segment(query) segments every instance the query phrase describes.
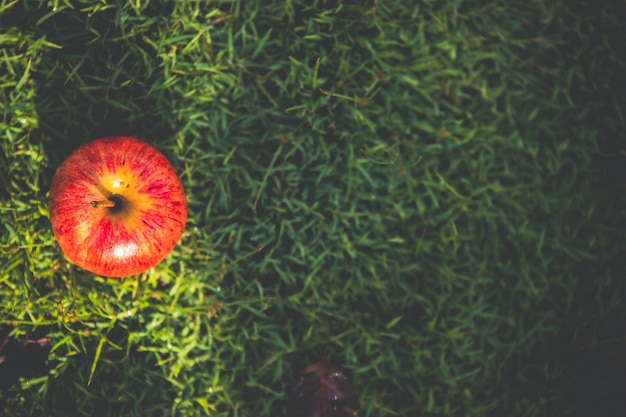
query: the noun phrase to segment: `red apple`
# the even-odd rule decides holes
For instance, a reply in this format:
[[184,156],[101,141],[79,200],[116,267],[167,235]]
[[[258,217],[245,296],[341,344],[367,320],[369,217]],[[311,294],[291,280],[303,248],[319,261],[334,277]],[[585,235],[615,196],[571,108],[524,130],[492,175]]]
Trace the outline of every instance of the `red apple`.
[[74,151],[61,165],[53,178],[49,198],[50,220],[54,234],[62,250],[71,262],[98,275],[113,277],[122,277],[141,273],[161,262],[175,246],[184,229],[187,216],[187,204],[182,184],[169,162],[157,149],[145,142],[132,137],[112,136],[91,141]]

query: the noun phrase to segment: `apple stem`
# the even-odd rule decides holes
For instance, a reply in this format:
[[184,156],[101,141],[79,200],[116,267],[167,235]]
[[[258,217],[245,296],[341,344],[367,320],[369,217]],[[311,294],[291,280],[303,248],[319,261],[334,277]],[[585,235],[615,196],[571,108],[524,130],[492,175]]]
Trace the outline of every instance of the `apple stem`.
[[92,207],[96,208],[101,207],[111,208],[115,207],[116,204],[112,201],[108,200],[102,200],[100,201],[93,201],[90,203]]

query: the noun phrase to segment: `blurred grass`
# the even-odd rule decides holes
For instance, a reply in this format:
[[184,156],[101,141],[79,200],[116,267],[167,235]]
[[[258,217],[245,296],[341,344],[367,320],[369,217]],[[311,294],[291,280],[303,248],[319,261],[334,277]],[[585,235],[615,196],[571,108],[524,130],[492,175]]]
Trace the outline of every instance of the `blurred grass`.
[[[51,373],[0,394],[0,414],[16,416],[271,416],[284,414],[284,393],[305,365],[326,355],[350,373],[366,416],[513,416],[612,415],[625,401],[618,390],[626,375],[624,287],[625,232],[624,141],[625,6],[623,2],[425,1],[270,1],[163,2],[1,1],[0,6],[0,223],[0,325],[17,336],[38,333],[52,336]],[[118,281],[94,276],[64,261],[49,227],[46,196],[55,167],[80,143],[111,134],[135,135],[151,142],[166,154],[182,177],[189,201],[189,220],[183,239],[166,262],[140,276]]]

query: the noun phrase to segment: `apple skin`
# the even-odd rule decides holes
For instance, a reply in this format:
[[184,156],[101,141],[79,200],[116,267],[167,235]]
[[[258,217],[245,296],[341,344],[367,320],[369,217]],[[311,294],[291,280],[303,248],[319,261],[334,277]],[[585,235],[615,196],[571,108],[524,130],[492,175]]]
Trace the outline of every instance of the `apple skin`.
[[49,197],[50,220],[54,234],[63,252],[71,262],[95,274],[110,277],[125,277],[143,272],[157,265],[169,254],[178,241],[185,227],[187,216],[187,203],[183,187],[176,173],[163,154],[147,143],[133,137],[113,136],[93,140],[78,148],[60,165],[52,181]]

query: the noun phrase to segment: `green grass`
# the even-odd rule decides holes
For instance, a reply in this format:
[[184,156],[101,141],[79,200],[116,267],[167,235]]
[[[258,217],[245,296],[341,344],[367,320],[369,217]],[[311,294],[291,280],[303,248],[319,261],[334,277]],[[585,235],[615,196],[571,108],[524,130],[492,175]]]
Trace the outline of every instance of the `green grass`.
[[[624,177],[625,151],[625,8],[623,2],[552,1],[259,1],[0,1],[0,325],[16,336],[45,333],[53,339],[49,374],[0,393],[0,414],[15,416],[283,416],[285,393],[304,366],[326,355],[350,374],[365,416],[515,416],[612,415],[624,396],[617,391],[626,371],[625,306],[626,213]],[[119,280],[96,277],[68,263],[57,246],[48,221],[47,194],[56,166],[76,147],[87,140],[118,133],[147,139],[167,155],[182,179],[189,201],[189,220],[181,242],[162,264],[140,276]]]

